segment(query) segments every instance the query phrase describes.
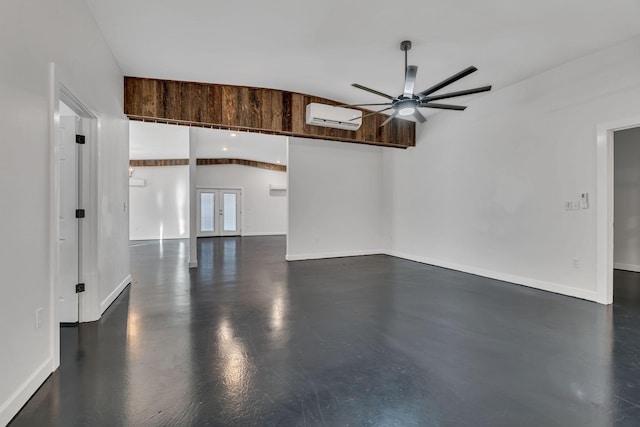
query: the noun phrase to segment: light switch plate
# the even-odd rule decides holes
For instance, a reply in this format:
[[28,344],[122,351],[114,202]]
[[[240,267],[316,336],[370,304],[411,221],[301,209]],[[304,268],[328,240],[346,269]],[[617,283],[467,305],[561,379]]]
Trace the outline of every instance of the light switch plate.
[[580,198],[580,208],[583,209],[588,209],[589,207],[589,200],[588,193],[581,193]]

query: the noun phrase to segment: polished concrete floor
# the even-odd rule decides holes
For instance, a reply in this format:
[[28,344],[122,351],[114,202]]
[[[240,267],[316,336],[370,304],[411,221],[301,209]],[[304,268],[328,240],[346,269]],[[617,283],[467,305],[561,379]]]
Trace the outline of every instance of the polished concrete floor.
[[373,256],[285,263],[283,237],[200,239],[200,269],[189,271],[186,267],[187,241],[139,242],[131,244],[133,284],[108,310],[100,322],[62,329],[62,364],[12,422],[12,427],[25,426],[563,426],[640,426],[640,277],[635,273],[616,272],[616,304],[610,307],[386,256]]

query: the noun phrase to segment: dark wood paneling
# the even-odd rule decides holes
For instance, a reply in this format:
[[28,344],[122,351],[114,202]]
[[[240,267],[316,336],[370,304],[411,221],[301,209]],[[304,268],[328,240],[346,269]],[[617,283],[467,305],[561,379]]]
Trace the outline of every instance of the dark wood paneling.
[[163,166],[180,166],[189,164],[189,159],[153,159],[151,160],[130,160],[130,166],[135,167],[140,167]]
[[[341,103],[326,99],[302,94],[271,89],[150,79],[145,78],[125,77],[125,112],[130,119],[154,122],[256,132],[358,143],[403,148],[415,146],[415,123],[397,118],[383,128],[378,127],[388,117],[384,115],[373,115],[364,119],[360,130],[352,131],[305,125],[306,105],[311,102],[336,105]],[[370,110],[360,109],[366,113]]]
[[219,158],[212,158],[208,159],[200,158],[196,160],[198,166],[211,165],[240,165],[259,168],[264,169],[276,171],[286,172],[287,168],[285,165],[276,164],[264,162],[249,160],[241,159]]

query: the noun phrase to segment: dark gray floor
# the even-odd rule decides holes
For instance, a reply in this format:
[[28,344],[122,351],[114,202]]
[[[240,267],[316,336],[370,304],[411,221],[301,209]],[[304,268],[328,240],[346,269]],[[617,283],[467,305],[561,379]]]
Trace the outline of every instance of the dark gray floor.
[[640,426],[640,277],[635,273],[616,272],[616,305],[609,307],[386,256],[375,256],[285,263],[283,237],[200,239],[200,269],[189,271],[186,267],[187,241],[137,242],[131,248],[134,283],[111,307],[100,322],[62,330],[62,364],[14,420],[11,427],[26,426],[468,426]]

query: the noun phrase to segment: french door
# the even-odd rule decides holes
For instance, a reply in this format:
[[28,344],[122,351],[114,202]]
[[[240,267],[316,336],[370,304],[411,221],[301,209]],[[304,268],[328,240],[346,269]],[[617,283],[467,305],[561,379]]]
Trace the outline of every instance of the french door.
[[241,191],[236,189],[198,189],[197,192],[197,237],[220,236],[241,235],[241,211],[240,207]]

